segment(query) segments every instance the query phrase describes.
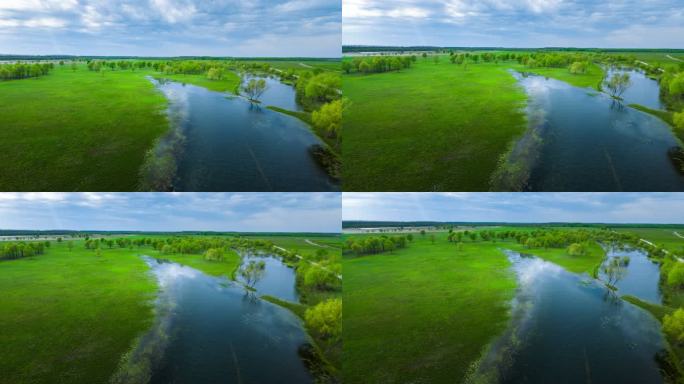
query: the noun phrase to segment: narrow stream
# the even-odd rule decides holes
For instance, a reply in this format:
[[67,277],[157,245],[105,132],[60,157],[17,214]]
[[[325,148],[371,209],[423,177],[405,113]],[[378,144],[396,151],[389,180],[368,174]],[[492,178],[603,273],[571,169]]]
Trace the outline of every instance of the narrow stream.
[[570,273],[556,265],[533,256],[510,251],[506,251],[517,279],[519,287],[512,305],[512,318],[508,329],[490,347],[473,378],[487,382],[518,383],[663,383],[657,358],[665,346],[658,321],[645,311],[620,299],[617,294],[591,278]]
[[[307,343],[308,338],[299,319],[288,310],[257,298],[263,293],[248,291],[241,285],[221,277],[212,277],[192,268],[168,261],[144,257],[159,285],[160,291],[156,304],[157,319],[155,326],[132,354],[129,370],[134,372],[142,368],[149,373],[148,382],[153,384],[180,383],[310,383],[314,380],[299,355],[300,348]],[[273,260],[269,260],[260,286],[267,290],[287,286],[294,287],[294,271],[288,275]],[[285,291],[284,296],[292,295],[290,291]]]
[[[263,95],[261,105],[253,104],[241,97],[208,90],[202,87],[171,81],[150,79],[169,101],[169,116],[173,130],[154,148],[158,158],[165,159],[157,161],[160,171],[150,172],[152,181],[143,181],[143,185],[172,184],[169,188],[178,191],[336,191],[340,189],[339,183],[330,177],[309,153],[309,147],[322,143],[304,122],[294,117],[266,109],[269,105],[298,110],[294,89],[274,79],[267,79],[269,88]],[[162,177],[170,180],[160,183],[153,179]]]
[[668,155],[668,150],[681,145],[669,126],[656,117],[626,106],[634,102],[654,107],[660,104],[657,95],[657,84],[637,72],[631,73],[633,85],[624,96],[626,101],[620,104],[607,95],[588,88],[578,88],[561,81],[536,75],[511,72],[528,95],[527,111],[529,127],[524,136],[517,141],[503,164],[492,178],[491,190],[563,191],[684,191],[684,175],[677,172]]

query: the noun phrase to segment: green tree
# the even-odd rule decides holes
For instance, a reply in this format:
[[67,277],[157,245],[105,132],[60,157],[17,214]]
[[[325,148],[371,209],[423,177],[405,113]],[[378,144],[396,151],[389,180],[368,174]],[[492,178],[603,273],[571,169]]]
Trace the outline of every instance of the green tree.
[[305,321],[308,327],[324,337],[337,341],[341,337],[342,315],[342,299],[329,299],[320,303],[315,306],[306,310],[305,315]]
[[243,278],[247,287],[253,288],[256,283],[262,278],[265,272],[265,261],[256,261],[252,260],[247,264],[242,267],[239,271],[239,275]]
[[604,82],[604,85],[608,90],[611,96],[615,98],[620,98],[623,93],[628,89],[631,84],[630,75],[626,73],[621,74],[617,73],[611,76],[608,80]]
[[665,315],[663,318],[663,323],[662,328],[665,334],[676,340],[681,343],[684,342],[684,308],[679,308],[673,313],[669,315]]
[[352,63],[351,63],[348,61],[343,61],[341,65],[343,71],[348,74],[351,72],[352,67]]
[[347,99],[339,99],[323,105],[320,109],[312,113],[312,121],[314,126],[324,132],[328,137],[337,139],[339,143],[340,132],[342,121],[342,111],[348,107]]
[[250,79],[247,84],[243,88],[243,92],[247,95],[249,100],[254,102],[258,102],[260,98],[267,88],[267,85],[264,79]]
[[680,287],[684,285],[684,263],[678,262],[673,264],[667,276],[667,281],[668,285],[673,286]]

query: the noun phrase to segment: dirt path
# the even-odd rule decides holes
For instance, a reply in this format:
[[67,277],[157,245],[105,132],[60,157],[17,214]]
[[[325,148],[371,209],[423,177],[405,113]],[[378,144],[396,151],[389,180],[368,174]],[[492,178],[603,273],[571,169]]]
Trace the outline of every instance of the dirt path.
[[309,240],[310,239],[305,239],[304,241],[309,244],[315,246],[323,248],[329,248],[331,247],[327,245],[323,245],[315,243],[314,242]]
[[675,231],[673,231],[673,234],[678,237],[681,238],[683,238],[684,240],[684,236]]
[[668,54],[668,55],[665,56],[672,60],[680,62],[684,62],[684,60],[676,58]]
[[313,69],[314,69],[314,67],[300,62],[299,65],[306,68]]
[[[295,254],[294,256],[300,260],[303,260],[324,270],[330,273],[334,273],[334,272],[323,266],[318,263],[304,259],[301,255]],[[290,251],[284,248],[279,246],[273,245],[274,247],[278,249],[286,252],[290,252]],[[340,274],[335,274],[335,275],[338,279],[342,280],[342,275]]]

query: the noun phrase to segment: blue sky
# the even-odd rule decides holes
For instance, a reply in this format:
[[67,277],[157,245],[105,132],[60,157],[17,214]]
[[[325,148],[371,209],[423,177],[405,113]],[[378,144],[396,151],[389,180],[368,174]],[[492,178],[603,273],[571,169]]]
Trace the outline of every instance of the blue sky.
[[566,222],[605,223],[684,223],[684,193],[343,193],[343,220],[429,221],[508,222]]
[[0,54],[46,54],[176,56],[200,55],[219,56],[290,56],[339,57],[341,40],[341,0],[0,0]]
[[127,230],[166,231],[190,230],[260,232],[340,232],[341,205],[339,193],[0,193],[0,229]]
[[474,46],[536,47],[553,46],[639,48],[684,48],[684,2],[679,0],[436,0],[344,0],[343,19],[343,44],[388,45]]

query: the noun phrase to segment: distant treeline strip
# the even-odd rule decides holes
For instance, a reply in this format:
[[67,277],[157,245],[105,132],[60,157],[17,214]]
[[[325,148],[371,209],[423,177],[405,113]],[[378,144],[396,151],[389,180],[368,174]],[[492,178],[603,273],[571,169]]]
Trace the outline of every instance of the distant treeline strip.
[[388,52],[417,51],[430,51],[451,50],[474,51],[568,51],[572,52],[577,51],[600,52],[653,52],[676,53],[684,53],[684,49],[636,49],[624,48],[585,48],[563,47],[522,48],[498,47],[448,47],[426,46],[370,46],[348,45],[342,47],[342,53],[365,52]]
[[451,226],[466,226],[470,227],[485,226],[500,226],[523,227],[584,227],[603,228],[607,227],[612,228],[682,228],[684,225],[680,224],[652,224],[630,223],[565,223],[561,222],[535,223],[486,222],[443,222],[421,221],[395,222],[397,221],[342,221],[342,228],[369,228],[390,227],[394,228],[411,227],[440,227],[447,228]]
[[118,60],[122,59],[127,60],[209,60],[213,59],[222,60],[247,61],[325,61],[336,62],[341,60],[338,58],[324,58],[302,57],[225,57],[203,56],[186,56],[164,57],[140,56],[83,56],[61,55],[0,55],[0,61],[33,60],[43,60],[47,61],[60,60],[77,60],[81,61],[90,60]]

